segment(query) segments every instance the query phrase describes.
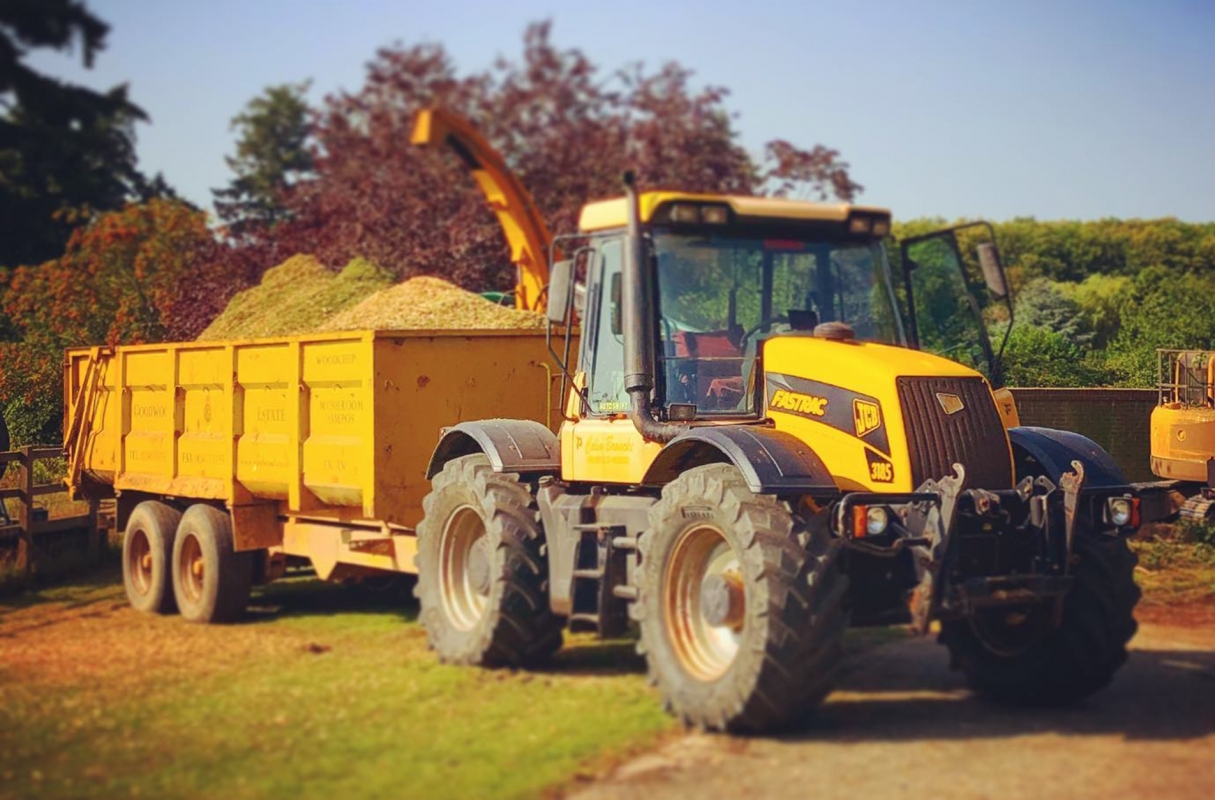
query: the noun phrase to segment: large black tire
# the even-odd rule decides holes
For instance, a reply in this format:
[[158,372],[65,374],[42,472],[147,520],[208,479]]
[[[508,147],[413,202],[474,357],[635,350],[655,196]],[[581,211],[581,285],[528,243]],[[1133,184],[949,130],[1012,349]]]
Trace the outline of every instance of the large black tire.
[[[981,618],[943,621],[940,639],[949,649],[954,667],[962,670],[971,688],[979,695],[1002,704],[1022,706],[1060,706],[1080,701],[1108,685],[1127,658],[1126,646],[1138,627],[1132,612],[1141,595],[1132,575],[1138,559],[1124,539],[1092,533],[1078,533],[1074,545],[1073,586],[1065,598],[1061,626],[1054,627],[1051,606],[1040,606],[1019,625],[1036,625],[1036,636],[1020,636],[1006,627],[1003,631]],[[1018,647],[1004,648],[997,643],[1020,640]]]
[[253,552],[235,552],[230,514],[206,504],[196,504],[187,509],[179,525],[172,557],[172,574],[174,593],[180,613],[188,621],[199,623],[223,623],[236,621],[244,615],[250,595],[255,564]]
[[126,524],[123,539],[122,558],[124,587],[130,606],[144,613],[169,614],[177,610],[170,575],[175,536],[182,515],[178,510],[159,501],[145,501],[136,506]]
[[650,681],[660,690],[665,707],[687,725],[705,729],[759,732],[785,727],[802,717],[831,691],[842,661],[842,639],[848,619],[845,603],[848,581],[838,565],[839,546],[826,530],[811,532],[783,503],[772,497],[751,493],[735,466],[712,464],[690,469],[664,488],[661,499],[650,511],[650,529],[640,539],[642,562],[636,579],[640,597],[633,605],[641,636],[637,651],[646,657]]
[[490,666],[528,666],[543,662],[561,647],[564,620],[552,613],[549,602],[547,562],[543,554],[544,539],[533,494],[516,474],[494,472],[486,455],[476,454],[450,460],[432,482],[432,490],[423,500],[424,517],[418,526],[418,582],[414,593],[420,602],[420,618],[427,632],[429,645],[444,663]]

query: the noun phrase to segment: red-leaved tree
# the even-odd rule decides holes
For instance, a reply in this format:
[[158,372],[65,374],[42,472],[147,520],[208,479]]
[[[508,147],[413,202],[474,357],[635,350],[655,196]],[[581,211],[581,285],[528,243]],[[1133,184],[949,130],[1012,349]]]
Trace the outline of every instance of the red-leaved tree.
[[10,326],[12,341],[0,342],[0,408],[5,407],[14,442],[55,441],[58,437],[62,395],[61,370],[64,349],[84,345],[141,343],[176,338],[181,332],[172,309],[182,302],[179,286],[183,276],[198,272],[212,257],[217,245],[207,226],[205,214],[177,201],[157,199],[99,215],[72,233],[63,256],[38,266],[22,267],[0,275],[3,298],[2,311]]
[[651,72],[638,65],[606,75],[578,49],[561,49],[552,44],[548,22],[528,27],[521,61],[500,60],[490,71],[460,75],[440,44],[382,49],[368,67],[367,81],[360,91],[329,96],[314,116],[315,176],[286,190],[284,220],[244,235],[228,257],[234,266],[214,271],[232,278],[229,285],[188,292],[224,301],[254,273],[295,252],[309,252],[335,267],[360,254],[404,277],[434,273],[472,289],[507,288],[514,277],[500,230],[466,172],[450,154],[414,148],[409,144],[414,115],[422,108],[438,104],[468,117],[500,152],[530,190],[554,233],[573,232],[579,208],[587,201],[619,194],[622,169],[635,168],[643,187],[748,194],[797,194],[850,200],[859,190],[836,151],[820,146],[805,150],[784,140],[771,141],[758,162],[738,142],[722,87],[694,88],[689,71],[673,62]]

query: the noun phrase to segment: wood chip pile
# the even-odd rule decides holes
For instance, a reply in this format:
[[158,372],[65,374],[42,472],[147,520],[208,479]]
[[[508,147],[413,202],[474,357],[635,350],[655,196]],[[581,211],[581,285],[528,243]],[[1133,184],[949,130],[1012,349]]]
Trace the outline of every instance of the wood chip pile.
[[375,293],[356,305],[335,315],[317,329],[323,331],[336,331],[370,329],[388,330],[399,329],[522,329],[543,327],[546,319],[540,314],[497,305],[439,278],[424,276],[413,278]]
[[393,283],[392,274],[361,258],[354,259],[340,272],[332,272],[311,255],[296,255],[266,272],[260,284],[237,294],[223,311],[199,337],[199,341],[258,338],[312,332],[334,315]]
[[362,258],[353,259],[339,274],[330,270],[310,255],[298,255],[267,271],[259,285],[237,294],[198,339],[202,341],[257,338],[326,331],[436,329],[538,329],[545,325],[544,315],[495,304],[439,278],[422,276],[395,285],[390,274]]

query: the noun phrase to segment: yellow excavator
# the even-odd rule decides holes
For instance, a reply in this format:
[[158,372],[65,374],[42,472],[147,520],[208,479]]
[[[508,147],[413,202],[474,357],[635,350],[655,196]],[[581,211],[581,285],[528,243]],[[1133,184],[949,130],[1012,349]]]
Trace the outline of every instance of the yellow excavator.
[[1158,351],[1159,365],[1158,402],[1151,416],[1150,431],[1151,470],[1160,478],[1176,482],[1172,494],[1174,501],[1161,516],[1167,518],[1175,513],[1182,519],[1198,522],[1215,519],[1215,351],[1163,349]]
[[[882,208],[676,191],[639,191],[626,173],[622,196],[585,205],[577,230],[557,239],[564,254],[544,260],[555,248],[520,184],[466,151],[471,127],[424,113],[415,142],[450,145],[465,159],[505,227],[520,271],[517,303],[546,311],[553,332],[565,331],[566,352],[549,347],[566,379],[564,419],[556,433],[531,420],[471,419],[444,429],[427,470],[431,485],[417,531],[418,598],[430,645],[446,663],[533,665],[559,649],[565,628],[617,637],[635,622],[651,679],[669,710],[692,726],[760,731],[790,723],[826,696],[839,672],[845,627],[909,622],[920,632],[939,622],[941,639],[976,691],[1000,702],[1031,705],[1070,703],[1105,686],[1125,660],[1138,595],[1127,538],[1139,525],[1139,496],[1106,452],[1077,433],[1018,426],[1012,397],[999,384],[999,352],[989,338],[981,307],[997,300],[1011,304],[994,240],[964,259],[956,228],[901,242],[896,276],[887,251],[891,214]],[[570,358],[568,332],[580,326],[578,359]],[[966,264],[983,266],[977,283]]]

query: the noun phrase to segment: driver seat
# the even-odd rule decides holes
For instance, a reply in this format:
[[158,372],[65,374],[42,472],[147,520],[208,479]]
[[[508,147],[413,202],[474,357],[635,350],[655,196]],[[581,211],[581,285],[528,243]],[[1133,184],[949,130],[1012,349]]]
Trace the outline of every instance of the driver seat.
[[736,330],[700,332],[677,331],[672,336],[676,369],[671,370],[672,377],[687,375],[693,391],[691,401],[704,408],[711,410],[716,406],[716,399],[709,392],[715,381],[724,378],[734,378],[741,381],[743,353],[735,343],[738,337]]

